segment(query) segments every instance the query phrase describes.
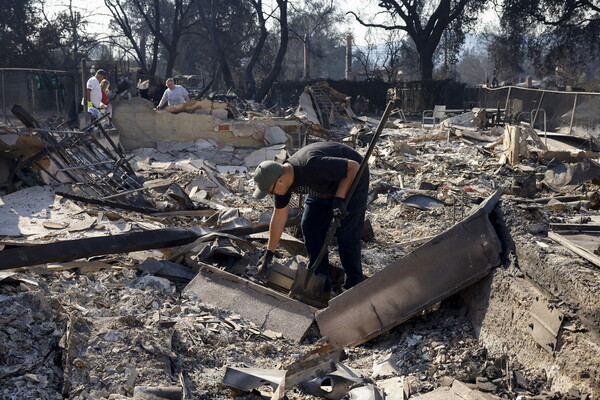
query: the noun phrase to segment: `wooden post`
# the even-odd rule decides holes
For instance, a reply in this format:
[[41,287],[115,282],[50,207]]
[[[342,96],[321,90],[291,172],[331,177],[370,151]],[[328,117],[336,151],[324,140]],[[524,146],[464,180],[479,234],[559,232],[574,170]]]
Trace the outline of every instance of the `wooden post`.
[[504,153],[506,157],[507,162],[511,165],[517,165],[520,161],[519,157],[521,152],[520,150],[520,146],[521,128],[517,126],[507,125],[507,129],[504,136]]
[[32,113],[34,117],[37,117],[36,112],[36,107],[35,88],[35,84],[34,79],[30,79],[29,81],[31,85],[31,89]]

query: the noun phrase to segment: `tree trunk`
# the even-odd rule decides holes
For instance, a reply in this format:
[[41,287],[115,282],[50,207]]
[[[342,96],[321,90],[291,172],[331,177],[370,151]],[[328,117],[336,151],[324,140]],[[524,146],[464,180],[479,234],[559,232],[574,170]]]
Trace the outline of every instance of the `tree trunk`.
[[253,71],[254,68],[259,59],[261,53],[264,47],[268,34],[265,21],[262,10],[261,1],[253,2],[259,21],[260,31],[260,35],[251,57],[245,70],[246,84],[245,99],[251,99],[254,97],[256,89],[256,82],[254,78]]
[[154,37],[153,47],[152,63],[149,67],[149,71],[148,72],[150,76],[155,76],[158,64],[158,59],[159,43],[158,38]]
[[177,53],[173,51],[171,52],[170,50],[168,57],[168,59],[166,69],[166,77],[172,77],[176,59],[177,57]]
[[283,60],[286,53],[289,37],[289,30],[287,20],[287,0],[277,0],[280,11],[280,28],[281,32],[280,37],[280,46],[271,70],[267,76],[262,82],[254,97],[256,101],[263,101],[271,89],[273,84],[277,79],[282,69]]
[[427,80],[431,80],[433,76],[433,70],[434,66],[433,59],[433,54],[429,51],[419,51],[419,62],[420,74],[421,80],[425,81]]
[[223,50],[218,39],[216,17],[219,1],[213,0],[211,3],[211,9],[210,22],[208,19],[204,8],[201,1],[197,1],[200,16],[202,23],[207,30],[210,36],[210,43],[217,57],[222,76],[227,90],[234,88],[233,77]]

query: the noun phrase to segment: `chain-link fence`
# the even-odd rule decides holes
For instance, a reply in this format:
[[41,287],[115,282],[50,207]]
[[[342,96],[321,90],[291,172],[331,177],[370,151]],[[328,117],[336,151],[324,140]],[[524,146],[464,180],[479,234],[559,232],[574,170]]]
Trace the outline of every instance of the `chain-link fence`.
[[554,91],[513,87],[503,87],[494,89],[487,88],[480,89],[479,107],[501,110],[505,120],[515,123],[521,121],[532,122],[537,129],[583,137],[600,137],[600,93]]
[[474,107],[478,107],[479,92],[479,88],[473,87],[469,87],[465,84],[449,79],[443,80],[420,81],[408,82],[399,82],[391,85],[387,95],[389,101],[394,101],[397,107],[403,110],[406,115],[420,116],[424,110],[428,110],[433,109],[435,105],[445,105],[447,109],[460,110],[469,110]]
[[71,72],[67,71],[9,68],[0,69],[0,112],[3,123],[8,125],[16,120],[10,111],[14,104],[20,105],[29,111],[34,116],[39,119],[54,116],[64,119],[72,119],[76,114],[76,105],[80,103],[82,96],[79,74],[75,71]]

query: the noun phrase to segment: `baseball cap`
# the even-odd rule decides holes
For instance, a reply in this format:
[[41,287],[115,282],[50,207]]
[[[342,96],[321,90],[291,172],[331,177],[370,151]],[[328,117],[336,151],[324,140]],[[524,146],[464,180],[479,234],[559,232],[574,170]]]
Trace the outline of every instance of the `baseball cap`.
[[97,74],[101,75],[106,76],[106,72],[102,69],[98,69],[96,72],[96,74]]
[[283,169],[282,165],[273,161],[264,161],[258,165],[255,171],[254,178],[253,178],[256,184],[256,189],[253,194],[253,198],[258,199],[262,199],[269,193],[269,189],[279,178],[282,175]]

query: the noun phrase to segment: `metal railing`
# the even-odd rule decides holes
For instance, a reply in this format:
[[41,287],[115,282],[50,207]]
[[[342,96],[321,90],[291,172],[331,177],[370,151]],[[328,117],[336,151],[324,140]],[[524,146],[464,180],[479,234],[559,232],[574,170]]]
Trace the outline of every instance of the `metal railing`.
[[[545,141],[544,145],[547,145],[547,119],[546,110],[538,108],[528,112],[519,112],[516,117],[516,122],[528,122],[526,121],[520,121],[520,117],[529,115],[529,122],[531,127],[534,127],[537,116],[540,112],[543,114],[543,129]],[[533,114],[533,118],[531,117]]]

